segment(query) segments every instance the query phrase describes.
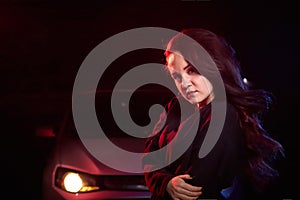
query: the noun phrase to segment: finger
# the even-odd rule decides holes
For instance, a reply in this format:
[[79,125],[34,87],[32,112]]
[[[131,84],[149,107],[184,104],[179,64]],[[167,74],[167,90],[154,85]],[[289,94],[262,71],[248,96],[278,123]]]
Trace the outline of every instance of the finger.
[[202,190],[202,187],[198,186],[194,186],[187,183],[183,184],[182,183],[182,187],[187,190],[190,191],[194,192],[198,192]]
[[189,180],[193,178],[188,174],[184,174],[182,175],[178,175],[178,177],[184,179],[188,179]]
[[198,190],[192,191],[187,189],[184,187],[180,187],[176,188],[176,193],[180,195],[184,195],[190,197],[197,197],[202,194],[201,188],[200,190]]
[[[183,187],[188,190],[198,192],[196,191],[201,191],[202,189],[202,187],[198,186],[194,186],[185,182],[186,183],[182,184],[182,188]],[[189,180],[193,179],[189,174],[186,174],[182,175],[177,176],[183,179],[186,180],[188,179]]]
[[190,192],[189,194],[179,193],[177,193],[176,197],[177,197],[181,200],[194,200],[198,198],[202,193],[202,192],[197,193],[195,192]]

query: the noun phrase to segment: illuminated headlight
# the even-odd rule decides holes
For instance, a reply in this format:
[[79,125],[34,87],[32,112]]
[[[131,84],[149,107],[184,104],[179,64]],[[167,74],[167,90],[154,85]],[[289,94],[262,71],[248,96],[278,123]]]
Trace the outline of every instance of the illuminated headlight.
[[79,193],[95,191],[100,189],[95,178],[91,175],[84,173],[76,171],[63,168],[58,168],[56,172],[55,181],[55,185],[60,188],[68,192],[75,193]]

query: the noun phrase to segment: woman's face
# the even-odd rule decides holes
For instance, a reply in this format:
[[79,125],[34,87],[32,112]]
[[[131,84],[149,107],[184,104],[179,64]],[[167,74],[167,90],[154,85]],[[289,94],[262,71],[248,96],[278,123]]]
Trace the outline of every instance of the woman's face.
[[211,82],[205,77],[198,72],[198,70],[188,63],[186,61],[179,53],[171,53],[166,57],[167,63],[167,68],[169,71],[171,76],[175,82],[176,86],[181,94],[186,100],[192,104],[198,104],[202,102],[207,100],[213,94],[212,92],[213,88]]

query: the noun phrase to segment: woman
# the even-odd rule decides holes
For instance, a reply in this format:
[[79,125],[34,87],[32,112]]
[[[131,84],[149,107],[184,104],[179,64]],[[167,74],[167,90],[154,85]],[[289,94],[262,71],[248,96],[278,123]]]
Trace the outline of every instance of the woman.
[[[155,127],[152,136],[147,139],[143,161],[147,186],[152,193],[152,199],[176,199],[185,200],[201,198],[228,199],[240,199],[253,198],[246,195],[255,192],[259,193],[265,190],[278,174],[276,170],[272,168],[272,163],[279,154],[283,155],[283,149],[279,142],[271,138],[262,126],[263,114],[270,108],[272,101],[272,94],[264,90],[249,88],[242,80],[239,62],[235,56],[235,52],[223,38],[207,30],[194,28],[181,31],[170,40],[165,51],[166,61],[166,69],[173,79],[180,95],[172,100],[166,107]],[[213,107],[218,104],[225,105],[226,113],[218,135],[218,129],[209,127],[217,125],[212,120],[218,117]],[[206,155],[200,157],[201,146],[208,142],[204,140],[212,134],[217,134],[217,138],[213,146]],[[174,156],[178,150],[178,146],[170,145],[174,141],[178,144],[188,144],[187,148],[179,157]],[[197,131],[191,143],[184,143],[192,134],[193,130]],[[161,149],[166,149],[154,157],[150,153]],[[162,162],[166,163],[164,167],[155,167]],[[181,103],[181,99],[185,99],[188,105]],[[199,118],[195,117],[200,112]],[[197,129],[189,129],[194,126]]]

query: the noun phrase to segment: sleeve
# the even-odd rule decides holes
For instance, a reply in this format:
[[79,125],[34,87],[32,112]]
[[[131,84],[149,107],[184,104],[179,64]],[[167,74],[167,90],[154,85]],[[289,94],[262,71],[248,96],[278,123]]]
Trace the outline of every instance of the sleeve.
[[[145,178],[146,184],[153,196],[161,198],[166,198],[168,197],[168,193],[166,191],[167,185],[168,183],[174,176],[171,171],[167,166],[163,168],[159,169],[155,169],[156,166],[155,163],[160,162],[162,158],[150,156],[146,156],[148,155],[146,153],[143,159],[143,164],[145,172],[144,174]],[[153,151],[158,148],[159,148],[158,142],[156,138],[151,140],[146,143],[145,153]],[[162,156],[164,155],[159,155]],[[151,170],[154,169],[153,171]]]
[[154,156],[148,153],[158,150],[165,145],[167,142],[165,138],[167,133],[171,130],[170,124],[166,126],[167,122],[167,114],[171,105],[170,102],[165,110],[167,110],[161,114],[159,120],[156,124],[153,130],[151,137],[147,138],[145,145],[143,160],[142,160],[145,173],[144,173],[146,184],[153,196],[160,199],[166,199],[170,198],[168,193],[166,190],[168,182],[175,176],[169,168],[168,166],[163,168],[157,169],[157,163],[165,162],[165,153],[161,151]]

